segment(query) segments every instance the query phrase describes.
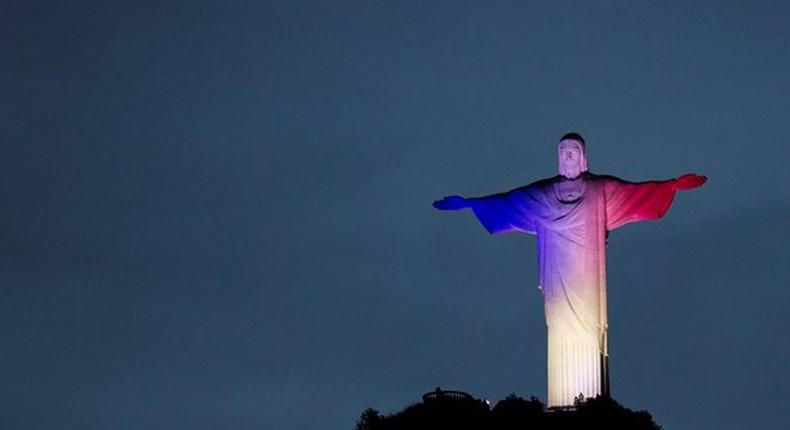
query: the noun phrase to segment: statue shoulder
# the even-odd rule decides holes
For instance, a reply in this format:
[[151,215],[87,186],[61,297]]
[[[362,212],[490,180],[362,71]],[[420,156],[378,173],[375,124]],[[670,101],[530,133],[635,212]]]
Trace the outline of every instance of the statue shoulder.
[[595,182],[599,183],[604,184],[608,182],[625,182],[622,179],[611,175],[604,175],[594,174],[589,172],[585,172],[585,181]]
[[541,179],[533,182],[529,184],[511,190],[511,192],[526,192],[530,193],[541,192],[545,190],[550,187],[561,179],[561,175],[558,175],[553,177]]

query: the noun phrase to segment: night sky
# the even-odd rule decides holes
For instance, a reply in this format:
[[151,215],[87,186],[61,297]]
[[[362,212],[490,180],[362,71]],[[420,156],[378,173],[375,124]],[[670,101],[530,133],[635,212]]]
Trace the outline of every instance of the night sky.
[[497,401],[512,392],[546,398],[546,335],[534,237],[521,234],[489,236],[470,212],[437,212],[430,202],[447,195],[479,196],[508,190],[557,173],[556,141],[572,130],[586,137],[590,171],[631,180],[666,179],[694,171],[710,178],[702,188],[678,195],[664,220],[629,225],[610,234],[608,253],[611,388],[614,398],[630,408],[649,410],[666,429],[788,428],[790,388],[790,145],[790,7],[787,2],[540,2],[202,2],[10,2],[0,5],[0,46],[5,57],[0,73],[0,427],[7,429],[350,429],[366,406],[395,413],[438,385]]

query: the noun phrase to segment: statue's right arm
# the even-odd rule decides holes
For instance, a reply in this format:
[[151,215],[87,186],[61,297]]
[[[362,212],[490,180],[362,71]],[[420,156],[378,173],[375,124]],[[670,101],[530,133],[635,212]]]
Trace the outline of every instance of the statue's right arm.
[[454,196],[447,196],[442,199],[433,202],[433,207],[440,210],[460,210],[464,209],[471,208],[473,199],[469,199],[459,196],[452,195]]
[[433,207],[442,210],[451,210],[472,209],[478,220],[490,234],[518,231],[526,233],[535,234],[536,228],[535,222],[530,213],[530,204],[520,190],[513,190],[509,192],[494,194],[482,197],[466,198],[459,196],[448,196],[434,202]]

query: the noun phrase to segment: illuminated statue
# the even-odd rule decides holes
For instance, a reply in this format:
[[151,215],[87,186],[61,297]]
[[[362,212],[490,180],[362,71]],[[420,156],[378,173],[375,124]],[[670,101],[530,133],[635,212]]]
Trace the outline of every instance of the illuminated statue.
[[704,176],[688,174],[676,179],[631,183],[612,176],[596,175],[588,171],[584,139],[575,132],[562,137],[558,145],[560,174],[507,192],[478,198],[449,196],[432,204],[439,210],[472,209],[479,221],[490,233],[521,232],[536,235],[539,259],[539,285],[544,297],[544,308],[548,334],[548,406],[553,407],[571,406],[580,393],[586,398],[609,394],[608,379],[606,257],[605,249],[608,232],[628,223],[661,218],[669,208],[677,190],[689,190],[700,186],[707,180]]

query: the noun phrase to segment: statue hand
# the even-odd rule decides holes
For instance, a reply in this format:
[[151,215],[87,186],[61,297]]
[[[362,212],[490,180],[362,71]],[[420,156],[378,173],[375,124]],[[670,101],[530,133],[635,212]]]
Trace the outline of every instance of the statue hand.
[[465,209],[471,207],[470,202],[466,199],[460,196],[447,196],[440,200],[434,201],[432,205],[437,209],[442,210],[456,210]]
[[673,189],[684,191],[699,187],[706,182],[707,178],[706,176],[694,174],[686,174],[674,180]]

